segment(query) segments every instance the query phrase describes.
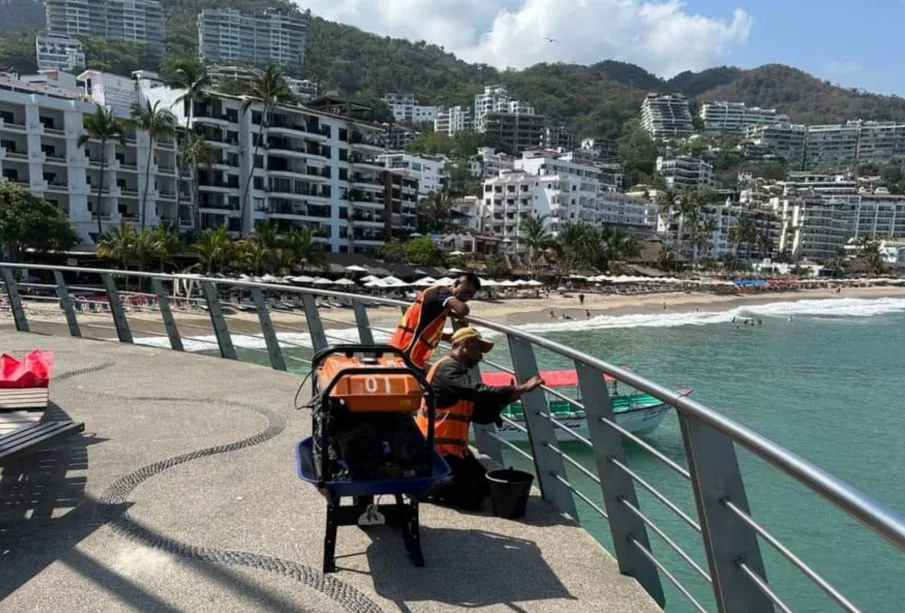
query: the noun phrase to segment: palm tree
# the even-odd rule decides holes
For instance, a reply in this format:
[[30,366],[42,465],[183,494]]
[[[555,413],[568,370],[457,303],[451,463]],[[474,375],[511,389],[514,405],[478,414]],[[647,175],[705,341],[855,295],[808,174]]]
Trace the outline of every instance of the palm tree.
[[194,247],[199,259],[199,263],[204,271],[209,275],[223,270],[233,259],[236,252],[236,245],[230,236],[226,226],[222,225],[215,229],[211,228],[203,232],[199,240]]
[[293,95],[285,78],[280,68],[275,65],[271,64],[253,80],[249,87],[248,96],[243,103],[241,108],[242,112],[247,112],[250,107],[255,104],[263,104],[263,110],[260,125],[254,147],[251,166],[240,205],[240,236],[244,228],[245,212],[248,206],[247,200],[253,178],[258,151],[263,140],[265,128],[268,124],[268,117],[278,102],[292,99]]
[[746,262],[750,257],[751,244],[757,240],[758,230],[754,218],[746,214],[742,214],[739,218],[737,224],[739,228],[739,237],[746,247],[745,252],[745,258]]
[[[190,165],[192,171],[191,186],[193,225],[196,229],[200,227],[200,207],[198,201],[198,167],[212,164],[216,159],[215,151],[207,143],[203,136],[198,134],[188,134],[182,145],[180,159],[180,176],[185,165]],[[180,202],[181,190],[177,190],[177,212]]]
[[301,268],[308,266],[320,266],[324,261],[323,244],[314,241],[314,236],[310,228],[300,227],[293,227],[283,236],[282,243],[283,264],[290,268],[297,264]]
[[672,246],[668,245],[661,246],[661,248],[658,260],[660,267],[669,270],[677,270],[676,250]]
[[96,241],[95,252],[100,257],[112,260],[127,268],[129,263],[134,262],[136,253],[135,245],[138,233],[132,225],[122,220],[120,226],[101,233]]
[[210,85],[211,81],[205,66],[192,61],[182,61],[177,63],[174,77],[171,87],[186,90],[175,102],[180,103],[188,103],[187,121],[185,137],[187,140],[189,132],[193,129],[193,119],[195,103],[204,98],[206,88]]
[[738,254],[739,246],[743,239],[742,228],[737,224],[730,227],[728,233],[728,239],[732,247],[731,266],[733,270],[736,267],[738,262]]
[[417,211],[418,227],[419,231],[428,232],[443,232],[450,224],[450,220],[452,208],[451,200],[447,191],[443,190],[431,192],[424,198],[418,202]]
[[241,259],[244,266],[254,274],[259,274],[268,269],[275,259],[276,254],[276,250],[266,246],[262,241],[254,240],[251,237],[239,243],[239,248],[241,251]]
[[177,234],[165,225],[159,225],[152,230],[157,246],[157,251],[160,267],[160,272],[163,272],[165,263],[174,255],[182,249],[182,244]]
[[546,226],[545,222],[549,217],[549,215],[539,215],[535,213],[520,221],[520,242],[527,247],[532,271],[532,276],[536,276],[536,266],[539,255],[551,246],[552,242],[552,237]]
[[97,197],[95,211],[98,239],[103,232],[102,221],[102,195],[104,188],[104,173],[106,165],[106,142],[113,140],[124,144],[125,138],[125,130],[121,121],[115,118],[111,110],[97,104],[94,113],[84,117],[84,132],[78,137],[77,146],[82,147],[92,139],[100,141],[101,150],[100,169],[100,178],[97,189]]
[[581,265],[588,263],[591,258],[589,242],[592,232],[592,227],[584,223],[567,222],[561,226],[554,248],[557,254],[557,265],[562,276],[566,276]]
[[146,101],[144,106],[136,103],[131,106],[130,122],[132,126],[145,132],[148,137],[148,153],[145,171],[145,183],[141,201],[140,218],[140,227],[144,230],[146,222],[146,203],[150,182],[150,169],[153,156],[153,143],[161,138],[175,134],[176,128],[176,119],[173,113],[166,109],[159,108],[160,101],[156,101],[152,107],[150,101]]
[[589,229],[587,237],[590,259],[597,268],[604,272],[608,270],[611,262],[636,257],[640,252],[640,245],[635,235],[625,229],[614,226],[605,225],[600,227]]

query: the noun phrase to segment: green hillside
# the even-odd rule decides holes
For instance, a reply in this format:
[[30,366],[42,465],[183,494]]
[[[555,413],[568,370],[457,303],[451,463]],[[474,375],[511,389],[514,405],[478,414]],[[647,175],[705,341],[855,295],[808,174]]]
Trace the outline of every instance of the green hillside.
[[[320,82],[322,89],[373,98],[388,92],[414,92],[424,104],[469,105],[485,84],[501,83],[509,87],[512,94],[533,104],[539,112],[574,129],[579,135],[618,136],[625,119],[637,116],[643,96],[650,91],[683,93],[699,102],[724,98],[779,110],[798,123],[832,123],[850,119],[905,120],[905,98],[882,96],[836,86],[796,69],[774,64],[748,70],[731,67],[717,67],[698,72],[683,72],[666,81],[633,64],[608,60],[589,66],[559,63],[536,65],[523,70],[500,71],[490,66],[465,62],[436,45],[381,36],[314,17],[311,24],[304,77]],[[90,41],[86,49],[91,67],[122,72],[142,67],[159,69],[166,77],[176,60],[197,55],[196,15],[204,7],[227,6],[245,10],[259,10],[263,5],[257,0],[162,0],[167,16],[167,54],[159,66],[149,66],[142,50],[126,44],[113,45],[101,40]],[[0,10],[7,9],[11,17],[2,25],[19,24],[14,31],[0,40],[0,67],[10,67],[25,72],[33,70],[33,33],[26,29],[40,27],[42,11],[36,10],[41,4],[32,0],[0,0]]]

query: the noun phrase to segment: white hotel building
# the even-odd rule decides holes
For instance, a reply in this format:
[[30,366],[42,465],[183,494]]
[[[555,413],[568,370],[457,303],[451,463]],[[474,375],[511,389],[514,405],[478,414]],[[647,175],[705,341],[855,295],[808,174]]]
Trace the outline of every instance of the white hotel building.
[[412,123],[433,122],[437,119],[437,113],[443,110],[443,106],[435,106],[419,105],[413,94],[400,94],[390,93],[381,98],[390,108],[396,121],[404,121]]
[[471,116],[471,109],[461,106],[456,106],[445,110],[438,110],[436,118],[434,122],[434,131],[437,132],[452,135],[458,132],[473,130],[474,126]]
[[703,190],[714,187],[713,166],[701,159],[688,156],[678,156],[669,160],[661,156],[656,159],[656,169],[663,177],[669,188],[679,190]]
[[[120,225],[121,220],[139,223],[141,198],[147,189],[146,223],[150,225],[167,222],[183,230],[191,228],[192,216],[187,204],[177,208],[176,159],[175,142],[171,139],[155,141],[152,150],[143,131],[127,130],[124,144],[109,141],[102,152],[99,141],[90,141],[80,148],[77,141],[83,132],[83,116],[96,110],[94,100],[106,94],[108,98],[121,98],[124,94],[116,88],[118,77],[89,70],[78,77],[86,89],[76,90],[0,77],[0,176],[3,180],[21,185],[30,191],[45,198],[66,213],[83,239],[89,243],[98,230],[95,212],[99,210],[104,230]],[[102,156],[107,160],[104,170],[104,189],[98,202],[97,190],[101,179],[100,161]],[[145,182],[145,169],[150,157],[150,181]],[[121,118],[125,117],[120,103],[113,110]],[[136,100],[134,86],[131,95]]]
[[649,133],[653,139],[676,138],[687,136],[693,132],[694,128],[688,100],[683,94],[660,95],[655,93],[649,93],[642,104],[641,113],[641,127]]
[[599,182],[599,171],[593,166],[573,163],[560,160],[553,153],[545,151],[529,151],[524,153],[522,158],[514,160],[514,170],[501,172],[499,176],[484,181],[483,201],[480,214],[483,230],[503,240],[509,252],[523,252],[527,248],[520,242],[521,220],[533,215],[548,216],[546,223],[554,237],[565,222],[584,222],[592,224],[599,222],[598,202]]
[[740,102],[719,101],[703,104],[700,111],[700,117],[704,122],[706,131],[719,132],[744,132],[749,126],[772,125],[789,122],[788,116],[780,114],[774,109],[764,109],[757,107],[747,107],[745,103]]
[[[259,221],[270,220],[310,228],[332,252],[370,252],[380,247],[391,229],[415,231],[414,199],[406,202],[404,211],[395,212],[396,204],[388,196],[392,189],[388,182],[398,173],[387,172],[378,156],[385,152],[381,126],[312,107],[278,105],[271,115],[255,160],[254,150],[262,119],[262,106],[254,104],[242,112],[243,97],[210,92],[204,102],[195,106],[191,129],[201,133],[216,152],[216,162],[199,171],[200,216],[202,228],[226,224],[232,232],[249,232]],[[172,109],[183,126],[187,121],[187,105],[175,102],[183,91],[161,86],[148,89],[145,95]],[[249,173],[251,177],[248,206],[243,209],[241,203]]]

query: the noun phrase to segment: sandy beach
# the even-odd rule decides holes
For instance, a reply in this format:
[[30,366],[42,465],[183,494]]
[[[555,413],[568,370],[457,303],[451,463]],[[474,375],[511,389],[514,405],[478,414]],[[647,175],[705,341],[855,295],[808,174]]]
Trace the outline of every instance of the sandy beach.
[[[512,325],[551,322],[550,313],[552,309],[558,321],[564,314],[577,321],[604,315],[608,316],[702,312],[723,312],[746,305],[821,299],[859,298],[864,299],[905,298],[905,287],[875,286],[877,287],[845,288],[838,293],[826,289],[759,293],[748,295],[718,295],[702,292],[671,292],[634,295],[617,295],[586,292],[584,306],[579,306],[578,291],[539,297],[505,298],[491,301],[475,300],[470,303],[473,316]],[[30,326],[33,332],[68,336],[66,321],[54,301],[30,301],[26,302]],[[157,312],[133,308],[127,313],[133,337],[156,336],[166,339],[166,331]],[[209,315],[203,310],[190,312],[173,311],[182,338],[213,336]],[[110,313],[79,313],[78,319],[83,337],[110,339],[117,337]],[[224,308],[231,334],[260,335],[260,327],[257,314]],[[270,316],[277,333],[307,333],[307,327],[303,313],[271,311]],[[319,311],[326,331],[351,328],[355,326],[354,312],[348,308],[332,308]],[[393,307],[368,308],[371,326],[388,330],[394,328],[400,315],[399,310]],[[0,312],[0,329],[13,329],[11,312]]]

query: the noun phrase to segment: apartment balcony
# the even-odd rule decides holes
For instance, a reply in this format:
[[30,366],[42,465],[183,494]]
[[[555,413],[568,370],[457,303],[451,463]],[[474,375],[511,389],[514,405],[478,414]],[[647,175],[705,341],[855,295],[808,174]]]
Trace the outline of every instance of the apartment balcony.
[[306,158],[310,155],[304,147],[294,147],[290,145],[268,143],[264,145],[268,155],[281,155],[289,158],[302,159]]
[[238,117],[234,118],[225,114],[214,115],[216,114],[202,114],[193,116],[193,124],[210,125],[222,127],[227,127],[234,123],[238,123]]
[[351,147],[358,151],[366,153],[383,153],[386,149],[382,135],[372,134],[365,134],[356,131],[352,133],[350,141]]
[[155,194],[157,200],[176,201],[176,192],[171,190],[157,190],[156,192],[152,192],[152,194]]
[[26,127],[26,133],[29,134],[40,135],[44,134],[44,125],[39,122],[29,122]]
[[5,131],[24,133],[26,132],[26,126],[24,122],[18,123],[20,122],[11,121],[0,119],[0,131],[7,130]]
[[176,169],[174,164],[160,164],[152,165],[152,173],[157,174],[175,175]]
[[137,164],[133,163],[125,162],[121,161],[117,161],[118,165],[115,169],[130,172],[137,172],[138,169]]
[[359,227],[382,228],[384,227],[385,223],[382,219],[375,217],[371,217],[357,214],[350,217],[349,220],[354,226]]
[[28,154],[24,152],[12,150],[5,150],[5,159],[13,161],[28,161]]
[[205,191],[219,193],[228,193],[239,189],[238,183],[232,184],[226,182],[218,181],[217,182],[199,183],[198,188],[201,191]]
[[32,179],[29,183],[29,189],[32,191],[46,191],[48,187],[48,182],[42,179]]
[[44,163],[52,165],[60,165],[64,166],[68,165],[67,163],[67,159],[65,155],[49,154],[45,154],[45,161]]
[[87,168],[89,164],[89,159],[85,155],[81,154],[75,154],[67,156],[67,164],[73,167],[82,168]]
[[375,158],[353,154],[349,158],[349,162],[356,167],[361,168],[366,170],[381,171],[385,170],[385,166]]
[[[50,192],[57,193],[70,193],[70,189],[67,182],[58,180],[47,181],[47,186],[46,190]],[[76,193],[74,189],[72,193]],[[86,192],[88,190],[83,190]]]
[[43,129],[45,135],[50,136],[54,136],[64,138],[68,135],[64,130],[52,127],[49,127],[45,125]]
[[382,192],[384,191],[385,187],[384,183],[376,179],[358,176],[352,176],[350,181],[356,188]]
[[125,187],[119,187],[119,196],[127,198],[138,198],[139,194],[139,190],[137,188]]

